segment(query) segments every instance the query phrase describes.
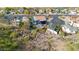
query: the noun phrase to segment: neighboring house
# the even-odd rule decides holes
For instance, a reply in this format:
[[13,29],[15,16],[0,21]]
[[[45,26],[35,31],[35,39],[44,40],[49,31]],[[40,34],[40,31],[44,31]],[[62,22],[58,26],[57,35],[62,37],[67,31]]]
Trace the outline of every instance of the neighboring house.
[[4,18],[9,22],[14,19],[14,16],[10,14],[6,14],[5,13]]
[[74,24],[72,20],[76,20],[75,19],[75,17],[72,19],[72,16],[65,16],[63,19],[63,20],[65,23],[66,24],[62,25],[62,31],[66,32],[67,33],[71,33],[72,34],[77,32],[78,30],[77,26],[78,26],[75,22]]
[[79,30],[79,23],[73,23],[73,26],[78,28]]
[[46,17],[44,16],[36,15],[38,16],[33,16],[32,20],[35,21],[33,23],[36,27],[41,28],[45,25],[47,21],[46,22]]
[[21,20],[17,17],[16,17],[12,20],[11,21],[12,26],[18,26],[20,21]]
[[79,16],[71,16],[71,22],[75,28],[76,27],[79,28]]
[[29,21],[28,17],[24,15],[25,16],[21,15],[17,15],[15,16],[14,17],[12,21],[11,19],[11,24],[14,26],[18,26],[20,21],[24,22],[28,22]]
[[29,18],[27,16],[23,16],[22,18],[22,22],[29,22]]
[[68,33],[72,34],[77,32],[77,28],[75,27],[74,27],[68,23],[64,24],[66,25],[62,25],[62,31]]
[[69,14],[70,15],[77,15],[77,13],[78,12],[74,11],[71,10]]
[[11,20],[10,22],[12,26],[16,26],[17,22],[16,24],[16,19]]
[[79,16],[74,16],[76,15],[72,16],[64,16],[64,19],[62,19],[63,21],[68,22],[71,26],[79,28]]
[[62,30],[62,31],[68,33],[72,34],[77,32],[78,30],[78,28],[70,24],[70,17],[69,20],[67,16],[66,16],[62,19],[55,15],[56,16],[52,16],[51,21],[49,21],[48,26],[49,24],[49,28],[53,30],[54,32],[57,25],[60,25]]

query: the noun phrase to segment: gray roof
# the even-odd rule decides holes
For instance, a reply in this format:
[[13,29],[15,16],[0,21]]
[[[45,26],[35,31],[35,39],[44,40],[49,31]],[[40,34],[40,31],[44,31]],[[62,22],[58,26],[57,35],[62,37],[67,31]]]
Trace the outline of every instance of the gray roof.
[[60,26],[65,24],[65,22],[63,20],[59,19],[57,15],[53,16],[52,15],[53,19],[49,22],[48,21],[49,28],[54,29],[56,29],[54,28],[58,25],[60,25]]

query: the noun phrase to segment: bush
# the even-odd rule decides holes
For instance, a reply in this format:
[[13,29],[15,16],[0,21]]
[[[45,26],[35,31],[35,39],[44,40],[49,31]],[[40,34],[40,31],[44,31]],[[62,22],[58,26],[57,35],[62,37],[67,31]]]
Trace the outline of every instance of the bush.
[[27,43],[28,42],[30,38],[29,39],[29,35],[25,36],[23,39],[23,43]]
[[18,37],[18,33],[16,32],[12,32],[10,35],[11,38],[17,38]]
[[74,51],[79,50],[79,41],[75,42],[74,42],[71,40],[68,41],[68,39],[66,43],[68,44],[66,45],[67,47],[66,46],[67,50]]
[[[0,30],[0,50],[5,50],[3,51],[8,50],[17,50],[17,49],[19,46],[18,41],[12,40],[14,37],[16,40],[15,36],[16,38],[17,34],[16,32],[12,32],[10,28],[3,28],[3,30]],[[12,37],[12,38],[11,39],[11,37]]]
[[0,50],[5,50],[3,51],[8,50],[17,50],[17,49],[19,46],[18,42],[10,39],[0,39]]
[[38,30],[32,30],[31,32],[30,39],[32,39],[36,37],[37,31]]

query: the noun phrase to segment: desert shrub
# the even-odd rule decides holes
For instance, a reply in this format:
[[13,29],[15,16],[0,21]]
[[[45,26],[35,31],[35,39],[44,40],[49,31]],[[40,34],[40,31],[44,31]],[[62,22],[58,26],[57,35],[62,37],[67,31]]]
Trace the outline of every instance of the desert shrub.
[[77,32],[76,35],[79,40],[79,32]]
[[67,50],[74,51],[79,50],[79,41],[75,42],[72,41],[72,38],[71,40],[67,41],[69,40],[66,41],[67,45],[67,47],[66,45]]
[[67,48],[66,46],[67,50],[72,51],[76,50],[75,49],[74,43],[72,42],[68,42],[67,44]]
[[[8,27],[7,28],[3,28],[2,30],[0,30],[0,50],[3,50],[4,51],[4,50],[17,50],[17,48],[19,47],[19,45],[17,40],[12,40],[14,37],[16,37],[16,34],[15,34],[16,33],[11,31],[11,28]],[[10,37],[10,36],[12,36]],[[0,28],[1,29],[1,28]],[[12,38],[11,37],[12,37]],[[15,38],[16,39],[16,38]]]
[[7,51],[8,50],[17,50],[18,46],[19,48],[18,42],[10,39],[5,38],[7,39],[0,39],[0,50],[6,51],[5,50]]
[[32,39],[36,37],[37,31],[38,30],[32,30],[31,32],[30,39]]
[[64,32],[60,30],[59,34],[61,37],[65,36],[65,33]]
[[17,38],[18,37],[18,33],[16,32],[12,32],[10,35],[11,38]]
[[23,39],[23,43],[27,43],[30,39],[29,35],[25,36]]

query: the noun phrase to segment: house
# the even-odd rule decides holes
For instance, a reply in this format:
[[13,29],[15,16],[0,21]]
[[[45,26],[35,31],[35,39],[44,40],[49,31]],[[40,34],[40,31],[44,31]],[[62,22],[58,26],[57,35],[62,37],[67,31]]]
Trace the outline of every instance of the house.
[[76,8],[69,8],[69,15],[77,15],[77,11]]
[[71,16],[71,21],[73,24],[73,26],[79,28],[79,16]]
[[10,23],[12,26],[16,26],[16,19],[14,19],[10,21]]
[[29,22],[29,20],[27,16],[23,15],[16,15],[12,17],[15,17],[11,20],[11,24],[14,26],[18,26],[20,22],[20,21],[25,22]]
[[75,16],[76,17],[75,15],[73,19],[72,17],[74,16],[64,16],[62,20],[66,23],[63,25],[62,26],[62,31],[68,33],[72,34],[77,32],[78,30],[77,26],[75,25],[78,25],[74,23],[73,24],[74,20],[76,20]]
[[22,18],[22,22],[29,22],[29,18],[27,16],[23,16]]
[[78,28],[72,25],[71,26],[70,19],[71,19],[70,16],[65,16],[61,18],[59,17],[61,16],[55,16],[57,15],[53,16],[51,16],[53,17],[49,19],[51,19],[48,24],[49,28],[52,29],[52,30],[57,32],[59,30],[56,30],[57,26],[60,26],[62,31],[68,33],[72,34],[77,32],[78,30]]
[[75,34],[77,32],[77,28],[73,26],[68,23],[64,24],[66,25],[62,25],[62,31],[66,33],[73,34]]
[[79,28],[79,16],[75,15],[77,16],[73,15],[75,16],[64,16],[64,19],[61,19],[66,22],[67,22],[74,27],[75,27]]
[[46,19],[46,17],[42,15],[36,15],[38,16],[34,16],[34,20],[45,21]]
[[39,15],[36,15],[38,16],[33,16],[32,20],[35,21],[33,23],[36,27],[41,28],[47,23],[46,18],[46,17],[42,15],[43,16]]
[[47,21],[48,23],[48,28],[51,29],[50,31],[55,34],[58,34],[61,28],[61,25],[64,25],[66,23],[64,21],[60,19],[58,15],[53,15],[55,16],[50,16]]
[[12,26],[18,26],[20,21],[21,20],[17,17],[16,17],[12,20],[11,21]]
[[[66,23],[62,20],[60,18],[58,18],[60,16],[54,15],[54,16],[51,16],[51,18],[47,19],[51,21],[48,21],[48,26],[49,26],[49,28],[51,28],[52,30],[55,30],[56,26],[60,25],[60,26]],[[51,19],[51,20],[50,19]]]

